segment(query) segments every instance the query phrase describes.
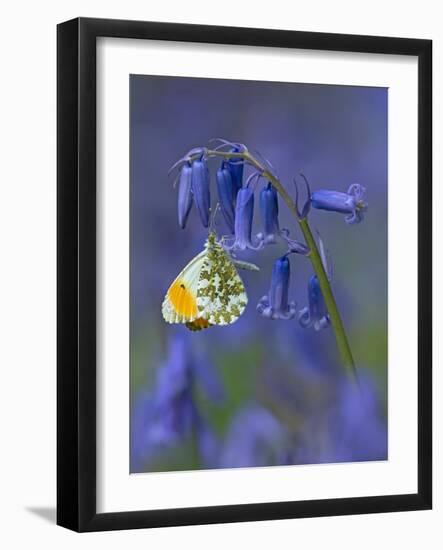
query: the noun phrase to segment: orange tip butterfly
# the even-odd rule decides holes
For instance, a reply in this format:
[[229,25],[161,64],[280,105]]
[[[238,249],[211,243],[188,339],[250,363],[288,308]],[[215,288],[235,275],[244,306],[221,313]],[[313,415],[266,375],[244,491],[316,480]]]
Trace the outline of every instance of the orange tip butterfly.
[[226,325],[234,323],[241,315],[245,309],[248,299],[243,282],[237,271],[236,266],[251,270],[258,270],[258,266],[232,259],[216,240],[215,233],[211,232],[206,241],[204,250],[192,259],[179,274],[168,289],[162,305],[162,312],[164,319],[167,323],[183,323],[191,330],[196,331],[215,325]]

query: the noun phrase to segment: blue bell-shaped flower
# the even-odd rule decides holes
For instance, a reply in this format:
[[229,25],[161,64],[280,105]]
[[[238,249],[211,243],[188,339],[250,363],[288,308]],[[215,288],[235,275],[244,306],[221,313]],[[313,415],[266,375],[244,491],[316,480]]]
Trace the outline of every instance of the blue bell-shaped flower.
[[226,162],[223,162],[221,166],[217,171],[216,178],[220,208],[226,223],[231,233],[234,233],[235,215],[235,202],[237,193],[237,189],[232,180],[231,172],[228,168]]
[[330,190],[322,190],[314,191],[311,196],[311,204],[313,208],[347,214],[345,218],[346,223],[351,224],[357,224],[363,220],[364,214],[367,211],[368,205],[363,199],[365,192],[365,188],[359,184],[352,184],[349,188],[347,193]]
[[[234,158],[227,162],[227,167],[231,174],[232,179],[233,183],[238,190],[242,189],[241,188],[243,183],[243,179],[244,165],[243,160]],[[236,153],[241,152],[240,146],[235,146],[231,148],[231,152]]]
[[225,247],[229,250],[238,250],[243,251],[247,249],[254,250],[258,250],[263,247],[263,242],[261,241],[256,244],[253,243],[252,238],[252,228],[254,205],[254,193],[252,189],[248,187],[241,188],[237,195],[235,218],[235,232],[233,244]]
[[330,325],[330,320],[318,279],[316,275],[312,275],[308,284],[308,306],[299,311],[299,324],[304,328],[308,328],[312,327],[317,331],[327,327]]
[[270,182],[269,182],[267,186],[262,189],[260,193],[260,209],[263,227],[263,232],[258,234],[257,237],[261,240],[263,240],[265,244],[275,243],[280,231],[278,215],[279,208],[278,207],[278,197],[277,192]]
[[178,221],[181,228],[185,228],[187,220],[193,204],[192,189],[192,166],[188,163],[184,163],[180,171],[178,185]]
[[270,287],[268,294],[262,297],[257,306],[258,312],[265,317],[271,319],[280,319],[289,320],[294,318],[296,314],[296,303],[288,301],[288,296],[290,277],[290,263],[286,254],[275,261],[273,268]]
[[200,158],[202,159],[192,161],[192,192],[197,206],[201,221],[204,227],[209,227],[210,197],[210,180],[208,167],[205,158]]

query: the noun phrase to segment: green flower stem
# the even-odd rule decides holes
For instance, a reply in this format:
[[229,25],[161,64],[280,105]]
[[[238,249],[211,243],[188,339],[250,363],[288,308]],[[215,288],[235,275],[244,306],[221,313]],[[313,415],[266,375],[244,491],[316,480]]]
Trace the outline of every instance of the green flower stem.
[[357,381],[355,365],[352,354],[341,317],[333,294],[331,286],[324,268],[318,248],[309,226],[307,218],[299,218],[296,206],[292,198],[288,193],[279,180],[254,157],[248,151],[235,153],[231,152],[208,150],[206,156],[216,156],[228,159],[233,158],[242,158],[249,164],[253,166],[262,173],[263,178],[271,182],[297,221],[303,234],[306,244],[310,251],[308,256],[318,280],[329,315],[343,365],[347,373]]
[[356,373],[355,366],[352,354],[341,317],[339,313],[329,280],[326,273],[314,238],[306,218],[298,220],[300,227],[310,251],[310,259],[314,270],[318,279],[334,331],[338,348],[344,365],[348,372],[352,377],[356,377]]

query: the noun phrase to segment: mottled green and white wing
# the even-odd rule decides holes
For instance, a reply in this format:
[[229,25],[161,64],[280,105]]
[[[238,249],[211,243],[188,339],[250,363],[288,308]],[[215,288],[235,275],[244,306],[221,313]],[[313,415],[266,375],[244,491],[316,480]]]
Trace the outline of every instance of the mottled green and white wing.
[[199,312],[199,316],[208,320],[211,325],[227,325],[235,322],[242,314],[247,304],[248,299],[243,282],[230,258],[220,245],[216,244],[209,247],[201,270],[197,290],[197,305]]

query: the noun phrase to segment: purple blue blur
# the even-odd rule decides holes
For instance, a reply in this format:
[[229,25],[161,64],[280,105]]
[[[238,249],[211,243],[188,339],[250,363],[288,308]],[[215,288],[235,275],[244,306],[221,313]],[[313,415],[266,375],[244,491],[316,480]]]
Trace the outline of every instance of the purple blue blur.
[[156,379],[151,391],[141,393],[134,403],[131,416],[131,471],[137,471],[146,461],[154,460],[165,451],[173,450],[187,440],[191,440],[204,460],[203,466],[210,467],[215,457],[215,438],[199,413],[196,403],[196,393],[199,386],[209,399],[217,403],[222,399],[223,393],[222,386],[210,361],[203,357],[199,357],[193,349],[192,339],[188,333],[174,333],[171,337],[168,347],[166,360],[158,367]]

